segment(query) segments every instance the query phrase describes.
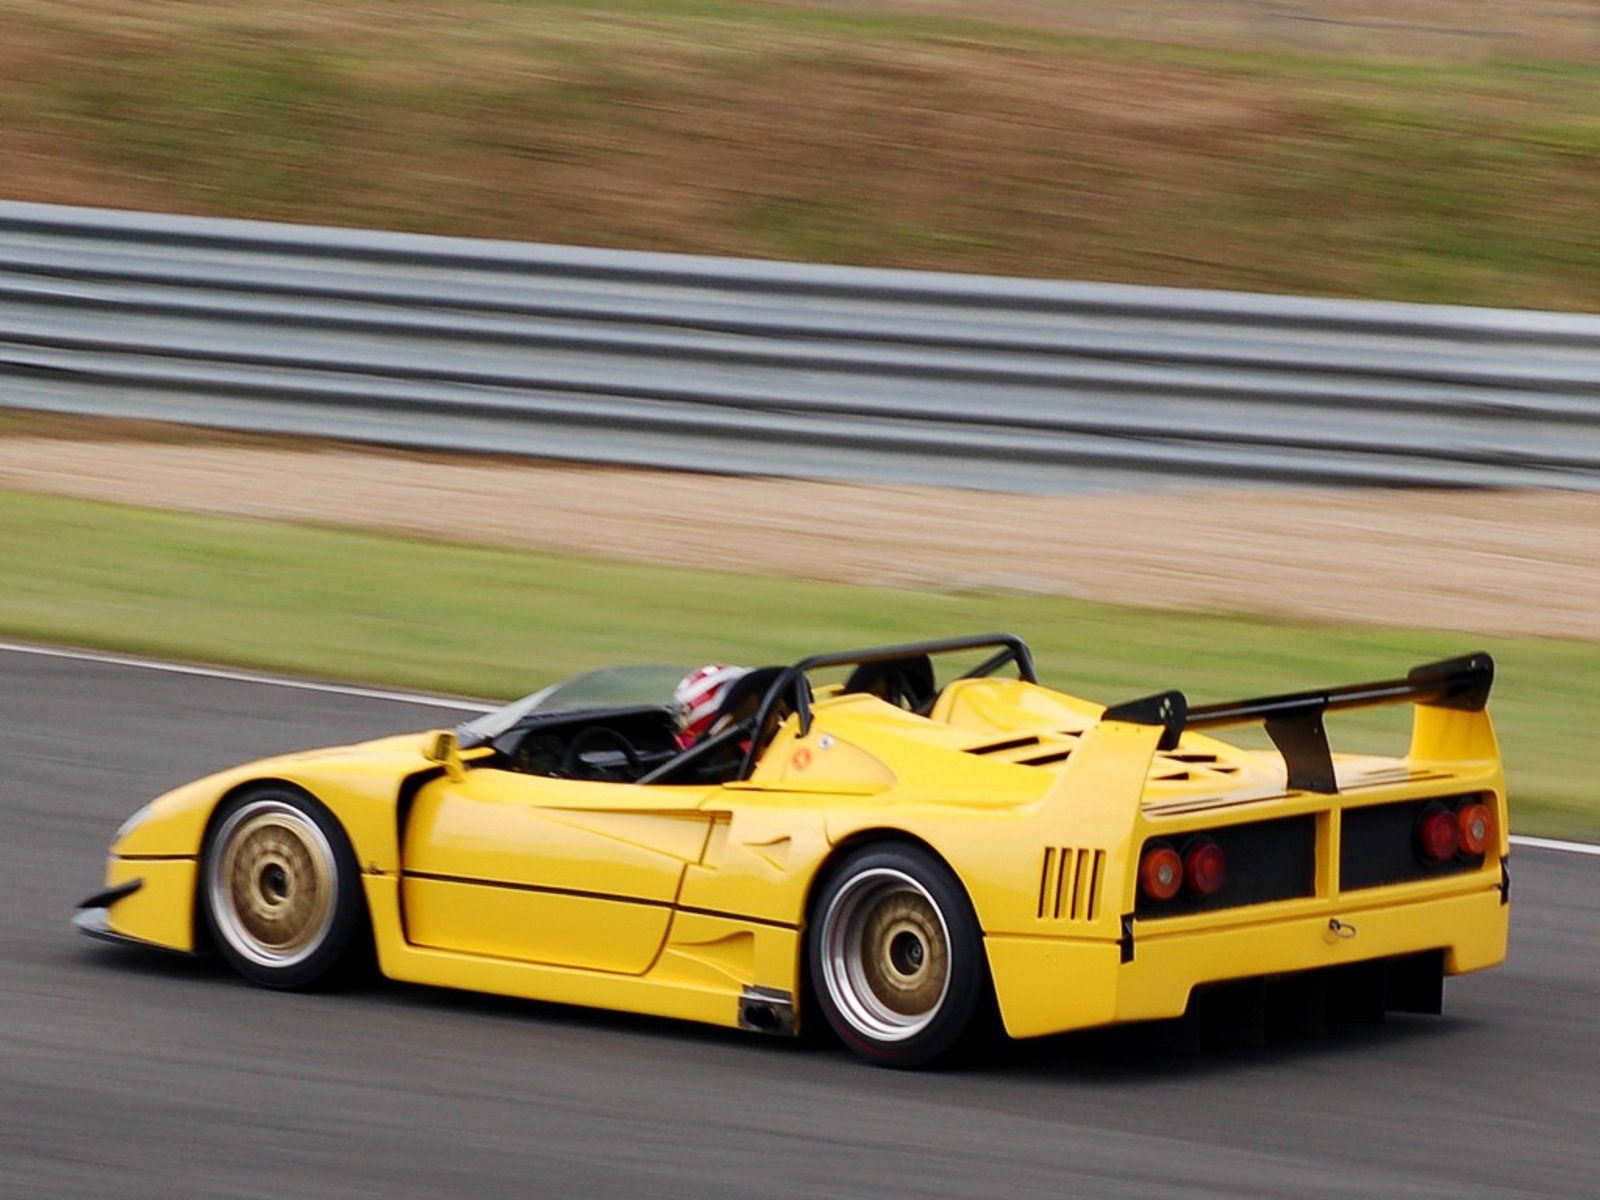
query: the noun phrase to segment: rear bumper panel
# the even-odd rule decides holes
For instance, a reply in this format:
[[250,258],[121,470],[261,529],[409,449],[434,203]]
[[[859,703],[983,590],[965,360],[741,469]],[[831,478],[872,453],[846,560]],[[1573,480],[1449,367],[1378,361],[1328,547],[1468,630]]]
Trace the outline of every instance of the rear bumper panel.
[[1505,958],[1509,913],[1498,884],[1463,894],[1386,904],[1352,903],[1339,909],[1217,929],[1162,933],[1159,924],[1135,923],[1133,959],[1121,963],[1117,943],[1030,937],[991,936],[985,940],[1005,1028],[1014,1037],[1030,1037],[1118,1022],[1178,1017],[1186,1011],[1192,990],[1202,984],[1334,967],[1443,949],[1445,974],[1459,974],[1496,965]]

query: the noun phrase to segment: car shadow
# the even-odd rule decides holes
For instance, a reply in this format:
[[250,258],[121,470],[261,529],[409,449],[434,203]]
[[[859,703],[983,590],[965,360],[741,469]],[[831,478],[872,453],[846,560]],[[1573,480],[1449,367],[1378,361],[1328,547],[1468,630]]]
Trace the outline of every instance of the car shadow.
[[[1187,1018],[1131,1024],[1017,1041],[993,1034],[979,1038],[939,1070],[948,1074],[1056,1081],[1086,1087],[1155,1084],[1359,1053],[1381,1052],[1405,1044],[1455,1034],[1478,1024],[1469,1017],[1393,1013],[1372,1021],[1287,1028],[1280,1022],[1213,1023],[1192,1012]],[[611,1033],[672,1045],[759,1055],[781,1055],[797,1061],[866,1067],[829,1034],[811,1031],[799,1038],[773,1037],[682,1020],[398,982],[372,973],[313,994],[403,1013],[455,1013],[478,1020]],[[80,962],[124,975],[213,986],[253,987],[214,955],[188,955],[90,943],[73,952]]]
[[1392,1013],[1380,1023],[1336,1024],[1322,1030],[1254,1034],[1197,1032],[1189,1019],[1131,1024],[1015,1042],[999,1041],[977,1069],[1018,1078],[1051,1079],[1078,1085],[1124,1087],[1208,1077],[1329,1058],[1344,1058],[1353,1053],[1382,1053],[1400,1046],[1458,1033],[1475,1023],[1465,1018]]
[[[531,1018],[543,1024],[618,1031],[673,1040],[792,1050],[806,1040],[755,1035],[745,1031],[666,1018],[388,980],[373,969],[332,986],[295,993],[405,1012],[453,1012],[489,1020],[516,1022],[525,1027]],[[218,955],[168,952],[159,949],[86,941],[69,951],[75,961],[89,967],[143,980],[262,990],[233,971]]]
[[109,969],[127,975],[158,979],[186,979],[235,980],[242,984],[247,982],[230,970],[224,962],[213,955],[193,954],[154,947],[112,944],[101,941],[80,939],[69,952],[73,960],[97,968]]

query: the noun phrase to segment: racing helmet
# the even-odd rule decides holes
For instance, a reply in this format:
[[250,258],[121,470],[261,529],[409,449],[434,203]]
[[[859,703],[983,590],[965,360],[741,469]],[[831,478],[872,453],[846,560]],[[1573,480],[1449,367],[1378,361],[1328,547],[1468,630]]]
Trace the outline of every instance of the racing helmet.
[[688,749],[709,732],[733,683],[749,672],[748,668],[726,664],[710,664],[691,671],[680,680],[673,692],[672,706],[678,729],[678,741],[681,748]]

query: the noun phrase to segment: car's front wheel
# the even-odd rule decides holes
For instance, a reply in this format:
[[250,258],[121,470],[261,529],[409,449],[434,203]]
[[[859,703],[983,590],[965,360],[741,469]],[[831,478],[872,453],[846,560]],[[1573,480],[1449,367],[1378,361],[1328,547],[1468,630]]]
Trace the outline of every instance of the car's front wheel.
[[242,975],[258,984],[278,988],[304,988],[326,982],[345,964],[365,921],[357,864],[342,830],[324,807],[304,794],[283,787],[262,787],[233,798],[217,812],[203,857],[201,908],[216,950]]
[[849,1048],[873,1063],[902,1067],[923,1066],[951,1052],[961,1041],[983,1008],[987,976],[981,933],[974,912],[957,878],[931,854],[910,845],[867,846],[847,856],[831,874],[817,899],[808,929],[808,961],[818,1003],[830,1025]]

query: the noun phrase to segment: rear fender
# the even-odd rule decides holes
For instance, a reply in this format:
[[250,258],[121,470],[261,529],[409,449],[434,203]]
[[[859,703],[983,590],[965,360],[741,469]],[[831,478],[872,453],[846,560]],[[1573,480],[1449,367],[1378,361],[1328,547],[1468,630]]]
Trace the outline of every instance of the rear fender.
[[[1116,901],[1122,896],[1140,800],[1163,727],[1114,719],[1100,722],[1085,734],[1060,775],[1040,801],[1000,809],[931,804],[895,813],[899,827],[949,863],[966,888],[985,933],[1046,934],[1115,939],[1120,935],[1120,913]],[[827,824],[828,840],[836,845],[882,829],[886,813],[882,805],[831,810]],[[1086,897],[1075,906],[1070,898],[1063,908],[1056,897],[1068,884],[1079,887],[1078,871]],[[1064,863],[1071,861],[1073,877],[1064,877]]]

